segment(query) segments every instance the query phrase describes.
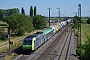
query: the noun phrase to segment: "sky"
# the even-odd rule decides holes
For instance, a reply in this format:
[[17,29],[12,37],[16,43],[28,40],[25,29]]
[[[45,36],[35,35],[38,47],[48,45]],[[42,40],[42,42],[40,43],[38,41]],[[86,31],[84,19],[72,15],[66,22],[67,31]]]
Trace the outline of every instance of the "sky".
[[0,9],[6,9],[15,8],[19,8],[19,9],[21,13],[21,8],[23,7],[25,11],[25,14],[29,15],[30,11],[29,13],[30,9],[30,6],[34,6],[32,7],[36,6],[37,10],[37,14],[40,14],[44,16],[48,16],[48,8],[51,8],[50,13],[51,11],[50,16],[54,17],[59,15],[58,11],[59,11],[57,8],[61,7],[60,8],[60,13],[61,11],[60,15],[61,17],[66,16],[64,17],[69,16],[70,17],[75,16],[75,12],[79,11],[78,10],[78,5],[81,4],[81,12],[82,10],[81,14],[83,14],[80,16],[87,17],[85,16],[90,16],[90,0],[0,0]]

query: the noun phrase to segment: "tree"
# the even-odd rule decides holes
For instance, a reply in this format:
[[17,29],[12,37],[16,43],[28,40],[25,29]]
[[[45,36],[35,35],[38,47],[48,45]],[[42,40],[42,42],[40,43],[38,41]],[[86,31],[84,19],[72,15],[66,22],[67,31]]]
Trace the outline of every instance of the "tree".
[[88,18],[87,23],[90,24],[90,18]]
[[32,22],[32,18],[27,16],[23,14],[14,14],[6,17],[4,17],[4,21],[7,22],[12,30],[12,34],[13,33],[20,36],[21,35],[22,35],[26,32],[30,32],[34,30],[34,28]]
[[21,14],[25,14],[25,11],[23,7],[22,6],[21,13]]
[[0,9],[0,20],[2,20],[4,16],[4,9]]
[[9,16],[13,14],[19,14],[20,13],[18,8],[13,8],[11,9],[6,9],[5,12],[5,16]]
[[7,39],[7,33],[5,32],[5,28],[4,27],[0,27],[0,40],[2,40],[2,41]]
[[72,28],[78,28],[78,22],[81,22],[77,20],[80,18],[78,16],[74,16],[73,21]]
[[31,5],[30,10],[30,16],[33,17],[33,7]]
[[36,14],[36,6],[34,6],[34,17]]
[[33,20],[33,24],[35,29],[42,29],[46,27],[46,20],[44,16],[40,15],[35,15],[37,16],[34,16]]

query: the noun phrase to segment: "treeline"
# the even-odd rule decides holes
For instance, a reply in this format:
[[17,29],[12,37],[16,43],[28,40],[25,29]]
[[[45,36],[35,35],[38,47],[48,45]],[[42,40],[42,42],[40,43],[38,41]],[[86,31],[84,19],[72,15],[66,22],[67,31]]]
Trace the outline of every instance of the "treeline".
[[[80,58],[79,56],[80,60],[90,60],[90,37],[87,37],[87,39],[85,43],[83,45],[82,43],[80,48],[80,42],[79,44],[78,42],[77,50],[76,51],[78,56],[79,54]],[[77,16],[76,15],[73,19],[72,29],[73,27],[76,31],[78,28],[78,22],[81,22],[79,21],[78,21],[79,17]],[[90,24],[90,18],[88,18],[87,23],[88,24]],[[79,37],[77,33],[75,34]],[[81,21],[82,24],[82,19]],[[80,51],[81,49],[81,53]],[[83,26],[82,25],[82,27],[83,27]],[[87,32],[88,32],[88,31],[87,30]],[[80,55],[81,55],[81,56],[80,57]]]
[[72,28],[76,28],[77,30],[78,26],[78,21],[79,23],[78,18],[79,20],[78,16],[75,16],[73,19],[73,21]]
[[[20,11],[18,8],[6,9],[0,9],[0,20],[4,20],[3,21],[8,23],[11,30],[11,33],[16,35],[19,36],[23,35],[25,33],[29,33],[37,29],[42,29],[46,27],[46,21],[45,17],[39,14],[37,14],[36,6],[35,5],[33,10],[33,6],[30,6],[30,11],[29,16],[25,14],[25,11],[23,6],[21,9],[21,14]],[[0,34],[5,34],[5,31],[1,31],[4,30],[0,28]],[[3,40],[7,37],[5,37],[2,39],[1,39],[3,36],[4,35],[0,35],[0,41],[1,40]]]
[[[13,8],[9,9],[0,9],[0,20],[3,20],[3,17],[12,15],[13,14],[20,14],[20,10],[17,8]],[[29,16],[34,17],[36,14],[37,16],[36,11],[36,6],[34,6],[34,10],[32,6],[30,6],[30,11]],[[25,11],[23,7],[21,9],[21,14],[25,14]]]

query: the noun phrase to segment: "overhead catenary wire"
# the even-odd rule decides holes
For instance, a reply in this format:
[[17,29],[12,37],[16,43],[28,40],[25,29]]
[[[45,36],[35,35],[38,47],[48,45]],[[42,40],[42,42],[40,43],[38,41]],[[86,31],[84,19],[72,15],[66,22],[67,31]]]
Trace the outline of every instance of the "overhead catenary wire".
[[75,6],[62,12],[60,13],[66,12],[77,7],[78,5]]
[[[69,16],[65,14],[67,12],[75,8],[77,8],[78,5],[74,6],[68,9],[61,12],[59,13],[64,16]],[[53,14],[52,12],[51,17],[52,15],[55,16],[57,15],[58,17],[58,12],[54,13]]]
[[75,6],[70,8],[59,13],[63,14],[62,13],[66,16],[69,16],[65,14],[67,12],[75,8],[77,8],[78,5]]
[[[73,7],[62,12],[59,12],[62,13],[66,12],[77,7],[77,5]],[[58,12],[56,13],[50,14],[52,15],[54,15],[58,14]]]

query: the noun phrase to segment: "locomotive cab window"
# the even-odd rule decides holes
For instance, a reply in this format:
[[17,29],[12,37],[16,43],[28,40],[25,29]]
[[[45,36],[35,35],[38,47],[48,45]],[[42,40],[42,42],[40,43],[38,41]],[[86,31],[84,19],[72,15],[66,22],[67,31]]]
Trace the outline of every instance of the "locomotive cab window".
[[27,43],[27,41],[25,39],[23,43],[25,46]]
[[29,40],[28,43],[30,45],[32,45],[32,40]]
[[24,40],[23,45],[32,45],[32,40]]

